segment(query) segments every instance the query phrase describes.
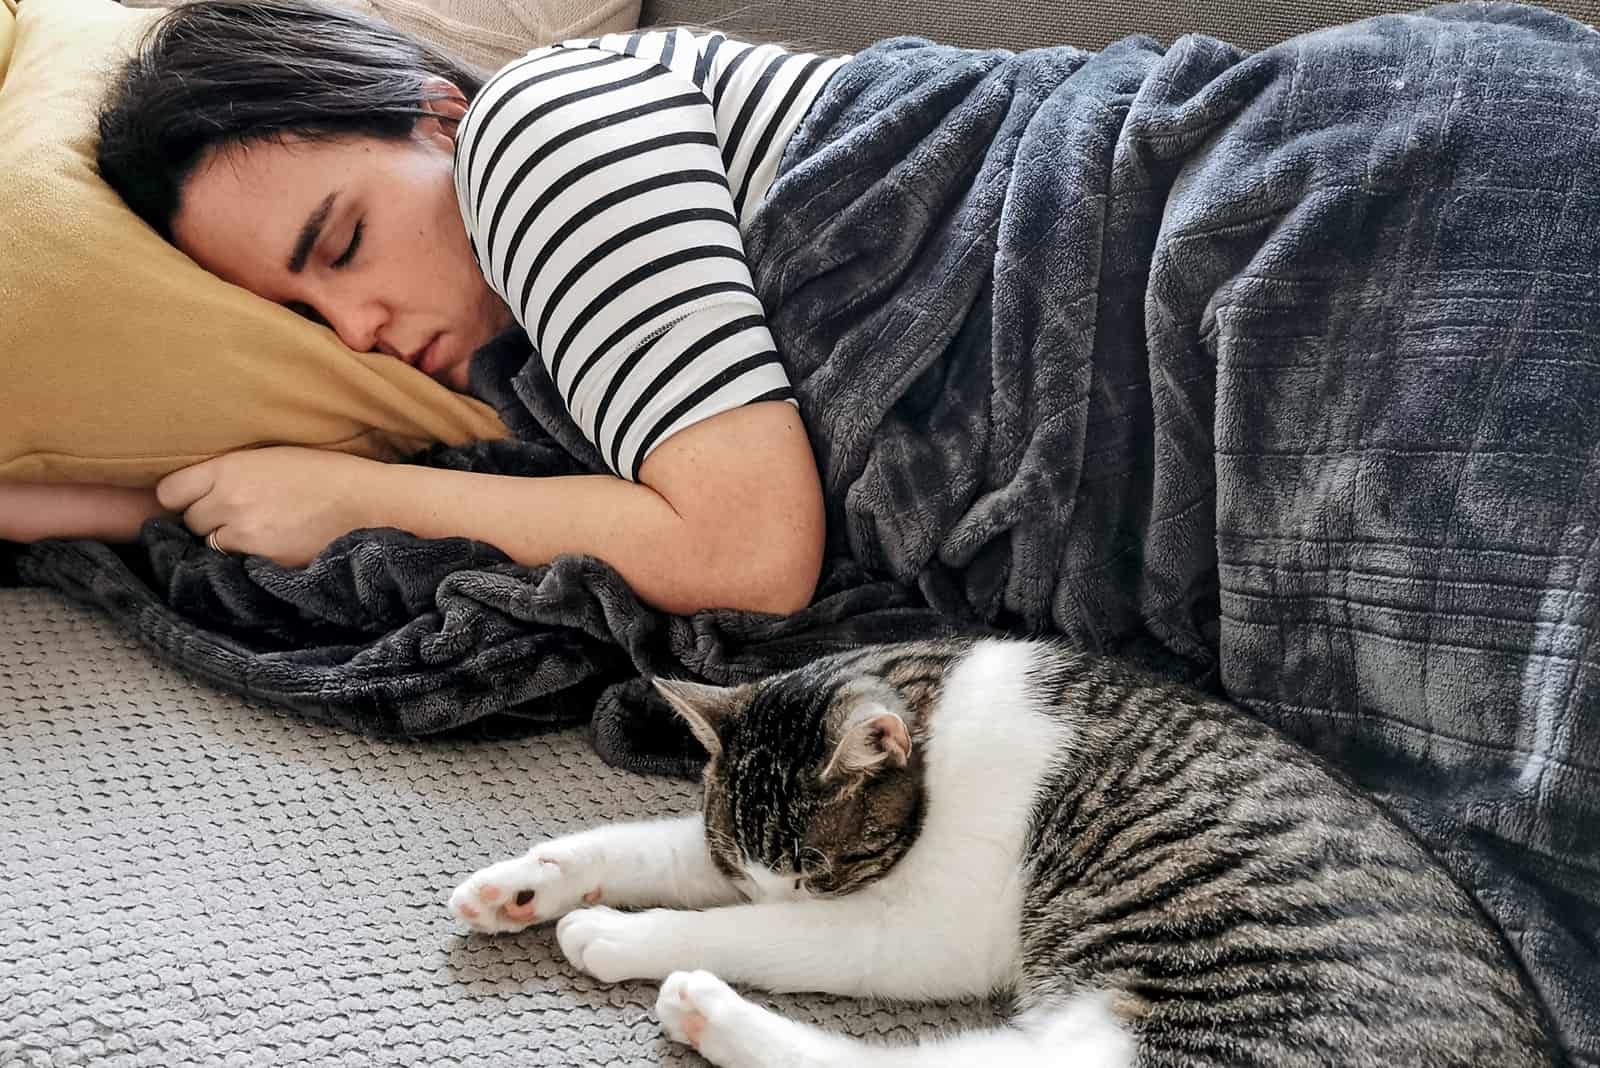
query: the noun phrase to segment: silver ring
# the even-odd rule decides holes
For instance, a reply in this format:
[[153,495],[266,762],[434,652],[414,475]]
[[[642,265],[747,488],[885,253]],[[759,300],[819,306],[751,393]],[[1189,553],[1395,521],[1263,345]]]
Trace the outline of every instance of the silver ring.
[[213,551],[223,555],[230,555],[219,544],[217,538],[217,532],[214,530],[206,536],[205,543]]

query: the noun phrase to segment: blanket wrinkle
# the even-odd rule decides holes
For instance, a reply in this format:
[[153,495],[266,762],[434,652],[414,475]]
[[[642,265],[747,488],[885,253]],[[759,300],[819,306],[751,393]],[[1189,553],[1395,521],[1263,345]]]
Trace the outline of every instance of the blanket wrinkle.
[[[861,52],[836,72],[789,144],[778,176],[745,234],[753,278],[800,402],[825,488],[829,534],[822,584],[812,606],[792,616],[655,613],[603,562],[572,557],[531,569],[467,539],[423,541],[397,531],[356,531],[300,572],[219,556],[172,524],[149,524],[136,548],[50,542],[0,553],[5,581],[51,585],[112,612],[165,658],[227,687],[359,730],[417,735],[512,719],[536,729],[586,721],[604,759],[640,771],[692,775],[703,756],[643,678],[660,674],[734,685],[844,647],[942,633],[1046,633],[1220,690],[1338,766],[1395,812],[1472,893],[1520,958],[1574,1064],[1600,1067],[1600,657],[1590,640],[1600,626],[1600,302],[1600,139],[1577,137],[1600,113],[1600,35],[1535,7],[1469,2],[1319,31],[1252,54],[1207,37],[1129,38],[1104,49],[962,50],[902,37]],[[474,358],[472,388],[497,408],[516,440],[430,450],[415,462],[514,476],[604,471],[524,337],[508,333]]]

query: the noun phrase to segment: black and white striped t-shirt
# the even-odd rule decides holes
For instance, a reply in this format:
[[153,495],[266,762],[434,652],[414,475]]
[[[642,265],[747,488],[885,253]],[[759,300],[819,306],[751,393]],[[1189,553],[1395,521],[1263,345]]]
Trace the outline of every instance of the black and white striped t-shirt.
[[458,130],[455,166],[456,192],[479,266],[527,332],[577,423],[617,474],[634,480],[647,454],[673,433],[711,416],[755,401],[793,398],[752,285],[741,232],[769,187],[789,138],[842,58],[819,57],[674,29],[573,41],[535,51],[497,73],[473,101]]

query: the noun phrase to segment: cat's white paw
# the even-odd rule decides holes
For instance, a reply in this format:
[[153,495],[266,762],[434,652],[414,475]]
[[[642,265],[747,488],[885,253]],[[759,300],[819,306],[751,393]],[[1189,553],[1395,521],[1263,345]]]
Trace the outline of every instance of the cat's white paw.
[[575,967],[605,982],[616,982],[628,979],[660,979],[674,969],[670,962],[682,957],[675,949],[675,937],[671,927],[672,911],[659,909],[635,913],[626,913],[602,906],[569,912],[557,925],[557,939],[565,956]]
[[452,913],[477,930],[492,933],[516,931],[561,917],[581,903],[598,903],[601,893],[598,866],[582,852],[559,839],[536,846],[528,854],[491,865],[472,874],[452,892],[449,903]]
[[667,978],[658,995],[655,1011],[668,1038],[695,1048],[710,1062],[723,1068],[743,1068],[768,1064],[775,1033],[783,1022],[763,1009],[746,1001],[717,977],[705,971],[674,972]]

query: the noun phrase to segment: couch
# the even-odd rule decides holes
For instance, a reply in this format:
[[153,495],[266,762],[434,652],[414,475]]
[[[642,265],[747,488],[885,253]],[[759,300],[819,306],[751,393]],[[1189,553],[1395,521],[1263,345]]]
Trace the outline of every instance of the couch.
[[[467,935],[443,909],[450,887],[470,870],[538,839],[602,820],[684,811],[697,802],[694,783],[623,774],[600,763],[581,730],[535,737],[480,731],[413,741],[377,740],[319,726],[181,675],[163,665],[106,619],[41,589],[0,591],[0,1065],[618,1065],[699,1063],[661,1036],[651,1014],[653,984],[596,984],[565,964],[548,927],[495,939]],[[853,5],[821,0],[645,0],[644,23],[705,25],[816,48],[854,49],[877,37],[910,31],[963,44],[1023,46],[1064,41],[1094,48],[1131,31],[1166,39],[1194,29],[1254,47],[1319,26],[1395,8],[1381,0],[1157,0],[1062,4],[1057,0],[891,0]],[[865,1036],[920,1031],[992,1017],[992,1005],[890,1007],[827,997],[771,997],[787,1014]],[[1600,19],[1600,0],[1554,0],[1549,6],[1592,23]]]

